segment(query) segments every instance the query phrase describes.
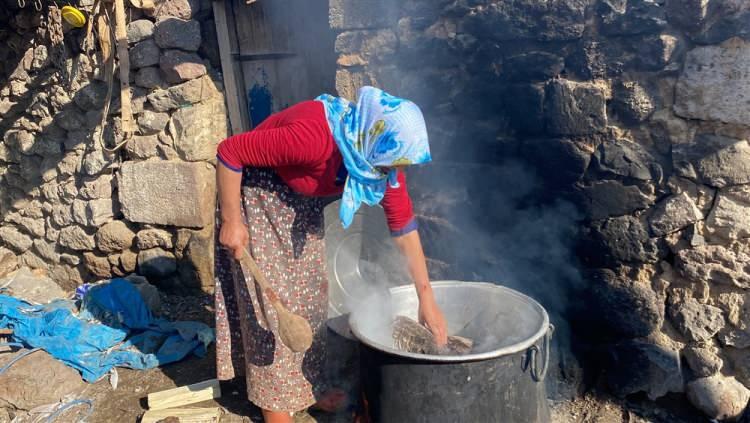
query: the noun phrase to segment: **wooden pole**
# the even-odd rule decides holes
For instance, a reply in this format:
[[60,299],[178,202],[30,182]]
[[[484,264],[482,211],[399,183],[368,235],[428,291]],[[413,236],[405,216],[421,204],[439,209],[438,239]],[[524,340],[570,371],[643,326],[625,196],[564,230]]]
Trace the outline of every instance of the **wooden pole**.
[[119,61],[120,86],[121,90],[121,125],[126,138],[136,130],[136,126],[133,118],[131,102],[131,95],[129,81],[129,73],[130,65],[129,61],[128,44],[124,0],[115,0],[115,35],[117,46],[117,53]]
[[224,1],[214,1],[213,6],[216,29],[226,98],[231,130],[232,134],[237,134],[243,132],[243,127],[240,109],[238,86],[236,76],[234,70],[234,63],[232,58],[227,15]]

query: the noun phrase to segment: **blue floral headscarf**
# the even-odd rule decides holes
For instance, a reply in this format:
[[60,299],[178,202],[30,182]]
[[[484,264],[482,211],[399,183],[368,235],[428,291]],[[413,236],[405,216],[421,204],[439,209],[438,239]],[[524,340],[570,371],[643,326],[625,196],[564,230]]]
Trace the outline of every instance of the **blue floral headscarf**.
[[410,101],[393,96],[377,88],[366,86],[359,90],[357,103],[355,104],[345,99],[324,94],[315,99],[324,103],[327,119],[334,139],[342,155],[344,164],[348,172],[341,203],[340,216],[344,229],[350,225],[356,212],[363,203],[372,206],[378,204],[384,196],[387,184],[394,188],[398,187],[396,168],[385,174],[376,168],[402,165],[423,164],[431,161],[428,139],[424,118],[418,106]]

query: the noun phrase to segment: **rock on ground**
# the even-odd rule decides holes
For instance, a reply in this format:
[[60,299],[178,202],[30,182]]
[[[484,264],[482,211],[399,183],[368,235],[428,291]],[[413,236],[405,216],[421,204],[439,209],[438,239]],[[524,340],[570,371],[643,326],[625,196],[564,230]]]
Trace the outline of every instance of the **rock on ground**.
[[647,342],[635,340],[636,341],[624,341],[613,346],[610,351],[607,367],[607,383],[615,394],[622,397],[639,392],[644,392],[653,400],[661,397],[670,392],[683,392],[684,386],[679,354],[674,350]]
[[750,399],[750,391],[733,377],[728,377],[721,375],[715,375],[715,376],[703,378],[692,381],[687,384],[687,394],[688,398],[694,406],[704,412],[709,418],[721,420],[737,418],[743,413]]
[[[59,402],[64,399],[80,395],[86,388],[86,383],[82,381],[80,374],[75,370],[54,359],[47,353],[43,351],[37,351],[28,356],[21,359],[9,368],[0,379],[0,403],[10,404],[17,409],[28,411],[36,407]],[[22,350],[17,352],[0,354],[0,366],[7,364],[12,359],[21,354]]]
[[0,286],[7,288],[9,294],[16,297],[32,303],[45,304],[53,300],[58,299],[65,298],[66,294],[54,280],[30,270],[28,267],[22,267],[0,280]]

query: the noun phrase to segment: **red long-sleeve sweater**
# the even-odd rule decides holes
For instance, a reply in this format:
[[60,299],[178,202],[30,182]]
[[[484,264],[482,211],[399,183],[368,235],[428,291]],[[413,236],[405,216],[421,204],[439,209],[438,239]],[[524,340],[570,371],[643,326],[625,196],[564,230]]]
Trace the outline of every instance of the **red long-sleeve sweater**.
[[[273,168],[286,184],[294,191],[300,194],[310,196],[329,196],[343,193],[343,183],[337,183],[337,175],[342,169],[342,157],[336,145],[328,125],[323,104],[317,101],[305,101],[270,116],[253,130],[227,138],[218,145],[217,157],[226,167],[239,172],[246,166]],[[406,234],[416,228],[411,199],[408,194],[404,172],[398,171],[398,177],[400,188],[388,187],[381,203],[391,232],[395,236]]]

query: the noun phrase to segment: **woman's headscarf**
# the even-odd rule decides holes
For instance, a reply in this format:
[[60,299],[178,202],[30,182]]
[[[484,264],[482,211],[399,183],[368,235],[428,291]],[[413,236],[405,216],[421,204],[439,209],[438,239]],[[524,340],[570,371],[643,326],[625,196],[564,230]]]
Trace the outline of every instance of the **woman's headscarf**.
[[334,139],[342,155],[344,164],[348,172],[341,203],[340,218],[345,229],[350,225],[356,212],[363,203],[373,206],[379,203],[384,196],[387,184],[394,188],[398,187],[397,174],[396,169],[391,169],[387,175],[376,168],[402,165],[421,164],[431,161],[428,139],[424,118],[418,106],[410,101],[393,96],[377,88],[366,86],[359,90],[357,103],[355,104],[345,99],[324,94],[315,99],[324,103],[327,119]]

